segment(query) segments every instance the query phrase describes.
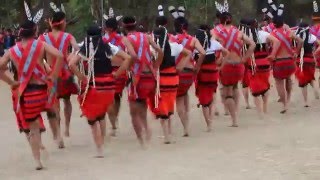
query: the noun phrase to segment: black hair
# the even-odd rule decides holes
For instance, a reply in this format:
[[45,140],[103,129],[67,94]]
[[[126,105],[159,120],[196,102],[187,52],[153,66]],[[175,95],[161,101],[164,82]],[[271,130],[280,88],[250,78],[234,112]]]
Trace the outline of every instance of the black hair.
[[117,22],[116,18],[108,18],[110,19],[106,20],[105,25],[106,28],[109,28],[113,30],[114,31],[116,31],[118,28],[118,20]]
[[273,18],[273,22],[276,28],[279,28],[283,26],[284,24],[284,18],[281,16],[276,16]]
[[[158,44],[162,49],[165,44],[165,51],[167,47],[168,48],[170,49],[170,48],[169,43],[169,37],[167,29],[164,27],[158,27],[153,31],[154,37],[154,41],[157,42],[158,42]],[[166,38],[166,40],[164,43],[164,39]],[[171,54],[171,50],[170,50],[170,54]]]
[[27,20],[26,22],[25,20],[25,22],[21,24],[19,34],[20,37],[23,38],[27,39],[28,38],[33,38],[35,36],[36,32],[36,24],[32,21]]
[[122,21],[123,21],[124,27],[127,31],[132,31],[136,30],[136,25],[137,25],[135,17],[131,16],[128,16],[124,17]]
[[94,25],[89,26],[87,30],[87,35],[90,36],[96,36],[101,35],[102,31],[101,33],[101,27],[98,25],[96,24],[92,24]]
[[86,47],[86,52],[89,52],[90,39],[92,39],[92,42],[93,44],[95,50],[97,47],[103,49],[103,52],[106,52],[108,56],[112,54],[110,47],[110,46],[105,44],[102,39],[101,29],[102,28],[97,25],[98,24],[94,24],[90,26],[89,27],[87,30],[87,36],[85,40]]
[[9,27],[6,31],[10,33],[12,33],[12,31]]
[[178,33],[183,33],[183,30],[188,30],[189,26],[188,20],[186,18],[182,17],[178,17],[178,18],[174,20],[174,24],[175,32]]
[[[196,32],[196,33],[195,37],[199,40],[200,44],[204,47],[204,49],[210,48],[211,46],[211,40],[210,42],[212,35],[211,37],[210,28],[208,25],[200,25],[197,31]],[[205,41],[207,41],[206,43],[205,45]]]
[[167,67],[171,65],[174,66],[175,64],[175,56],[174,58],[171,54],[171,48],[169,42],[169,37],[168,32],[166,28],[162,26],[163,27],[157,27],[153,32],[154,37],[154,41],[163,49],[164,53],[163,61],[160,67],[160,69],[166,68]]
[[228,25],[232,23],[232,15],[228,12],[223,12],[219,17],[221,25],[222,24],[224,24]]
[[309,29],[305,29],[309,27],[309,24],[305,23],[306,22],[301,22],[299,25],[299,27],[296,34],[299,35],[297,36],[304,40],[304,51],[308,53],[312,53],[313,49],[313,44],[310,44],[309,41],[310,37],[310,33]]
[[167,17],[163,16],[158,16],[155,21],[156,26],[166,26],[168,22],[168,21]]
[[64,12],[60,11],[59,12],[55,12],[53,15],[52,20],[53,28],[57,29],[61,29],[61,27],[62,29],[61,24],[53,25],[56,23],[58,23],[62,21],[66,18],[66,14]]

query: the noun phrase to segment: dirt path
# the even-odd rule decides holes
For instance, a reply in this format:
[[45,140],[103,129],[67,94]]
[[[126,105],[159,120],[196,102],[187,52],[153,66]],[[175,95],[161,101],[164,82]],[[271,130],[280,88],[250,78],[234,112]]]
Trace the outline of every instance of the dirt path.
[[263,120],[259,120],[255,110],[246,110],[242,104],[241,109],[240,127],[236,129],[227,127],[230,123],[229,118],[222,116],[215,119],[215,129],[213,133],[205,133],[205,126],[200,109],[195,108],[197,101],[192,94],[192,130],[190,138],[181,138],[182,132],[179,120],[175,117],[174,127],[176,144],[172,145],[163,145],[158,137],[161,133],[159,121],[150,120],[153,131],[153,139],[150,148],[146,150],[141,150],[136,140],[131,126],[131,122],[126,105],[124,104],[121,112],[120,123],[121,129],[118,137],[110,139],[107,144],[105,159],[93,159],[94,148],[89,128],[85,120],[80,118],[80,113],[78,109],[78,105],[74,100],[74,110],[71,134],[71,138],[66,140],[67,149],[61,151],[55,148],[49,130],[44,136],[44,141],[50,153],[50,158],[46,163],[47,170],[39,172],[33,171],[33,162],[29,148],[22,134],[17,133],[13,114],[11,108],[11,98],[8,90],[1,82],[0,87],[1,106],[0,110],[1,118],[0,125],[1,129],[0,180],[68,180],[72,179],[87,180],[103,180],[108,179],[125,180],[202,180],[320,180],[320,146],[319,115],[320,101],[313,100],[309,109],[303,108],[301,93],[296,87],[290,112],[286,115],[280,115],[280,104],[276,103],[277,97],[273,89],[270,104],[270,115]]

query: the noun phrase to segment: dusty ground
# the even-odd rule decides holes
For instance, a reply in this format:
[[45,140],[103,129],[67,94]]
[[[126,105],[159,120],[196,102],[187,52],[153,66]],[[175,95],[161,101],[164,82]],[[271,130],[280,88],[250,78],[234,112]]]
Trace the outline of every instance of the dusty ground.
[[160,133],[160,124],[154,120],[150,120],[153,131],[153,139],[151,147],[147,150],[141,150],[138,145],[133,132],[126,104],[123,105],[120,118],[120,133],[118,137],[110,139],[106,147],[106,159],[93,159],[94,148],[89,128],[84,119],[79,118],[78,104],[74,101],[74,111],[71,134],[71,138],[66,139],[66,150],[57,150],[51,139],[50,131],[44,135],[44,141],[50,153],[50,158],[45,164],[46,170],[39,172],[35,171],[29,148],[23,135],[17,132],[13,114],[11,108],[11,103],[9,91],[2,82],[0,86],[1,119],[0,124],[1,149],[0,158],[0,180],[68,180],[72,179],[87,180],[104,180],[108,179],[123,180],[196,180],[320,180],[320,146],[319,115],[320,101],[312,100],[310,109],[303,108],[301,93],[296,87],[290,113],[286,115],[279,115],[280,104],[276,103],[277,96],[273,89],[270,105],[270,115],[264,120],[258,119],[255,110],[246,110],[241,104],[240,127],[236,129],[227,127],[230,123],[229,118],[222,116],[215,119],[215,130],[212,134],[204,132],[205,126],[200,109],[195,108],[196,100],[192,94],[192,133],[190,138],[183,138],[180,123],[176,117],[174,124],[176,144],[172,145],[163,145],[158,137]]

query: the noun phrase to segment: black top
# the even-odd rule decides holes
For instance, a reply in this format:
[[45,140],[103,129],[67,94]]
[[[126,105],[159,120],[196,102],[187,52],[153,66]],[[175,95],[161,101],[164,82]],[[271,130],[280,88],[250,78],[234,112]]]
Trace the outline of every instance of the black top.
[[[107,74],[113,73],[112,72],[111,58],[112,54],[111,49],[108,43],[104,43],[101,38],[102,37],[94,37],[92,39],[94,50],[96,50],[98,44],[98,48],[96,53],[94,57],[94,70],[95,74],[93,75],[97,76]],[[85,56],[89,50],[89,39],[88,37],[88,41],[84,43],[80,50],[80,53]],[[86,73],[89,70],[85,69]],[[88,54],[87,58],[89,56]]]

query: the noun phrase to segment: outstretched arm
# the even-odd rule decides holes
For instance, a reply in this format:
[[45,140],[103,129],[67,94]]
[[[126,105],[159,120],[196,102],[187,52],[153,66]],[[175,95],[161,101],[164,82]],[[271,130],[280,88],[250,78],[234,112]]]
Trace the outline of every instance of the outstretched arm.
[[137,59],[137,55],[132,45],[129,40],[125,37],[122,38],[122,43],[126,46],[128,53],[134,61],[135,60]]
[[123,59],[123,63],[122,61],[121,65],[118,70],[114,73],[113,74],[116,78],[120,75],[126,70],[129,69],[129,68],[131,64],[132,59],[131,56],[124,52],[125,51],[120,50],[115,56],[119,57],[119,58]]
[[78,51],[80,49],[78,44],[75,38],[72,36],[70,43],[72,47],[74,50],[74,51]]
[[71,53],[68,59],[70,60],[68,60],[69,62],[69,67],[71,71],[75,74],[80,81],[84,81],[86,78],[86,76],[79,71],[78,66],[77,66],[81,58],[78,54],[76,54],[72,53],[72,55]]
[[225,48],[223,48],[220,50],[222,54],[222,57],[218,58],[216,63],[218,64],[222,64],[223,59],[225,59],[229,56],[230,52]]
[[164,53],[160,47],[160,46],[155,43],[153,39],[149,36],[148,35],[149,44],[155,49],[158,54],[158,55],[155,65],[156,68],[159,68],[162,63],[164,55]]
[[2,80],[12,87],[18,84],[19,84],[19,83],[13,80],[6,72],[8,68],[7,67],[8,64],[10,60],[10,53],[8,50],[1,59],[0,57],[0,79]]
[[52,70],[52,74],[53,78],[57,78],[62,67],[63,60],[63,56],[64,57],[62,53],[52,46],[44,42],[43,41],[45,52],[46,52],[50,55],[54,57],[56,57],[56,63]]
[[181,55],[183,56],[180,62],[176,65],[176,68],[178,71],[182,71],[187,64],[190,59],[191,59],[192,55],[191,51],[190,51],[185,48],[181,51]]
[[256,45],[254,41],[250,38],[244,34],[242,32],[242,37],[244,38],[242,38],[245,44],[249,46],[245,54],[242,59],[245,61],[249,58],[250,58],[254,51],[256,47]]
[[279,40],[273,36],[271,35],[270,34],[267,38],[267,43],[270,43],[272,47],[272,51],[268,57],[266,58],[272,61],[275,60],[276,56],[276,52],[277,53],[279,49],[281,44]]
[[304,43],[303,39],[302,39],[292,32],[291,33],[291,38],[296,41],[297,45],[297,49],[296,50],[295,55],[296,57],[298,53],[299,54]]

